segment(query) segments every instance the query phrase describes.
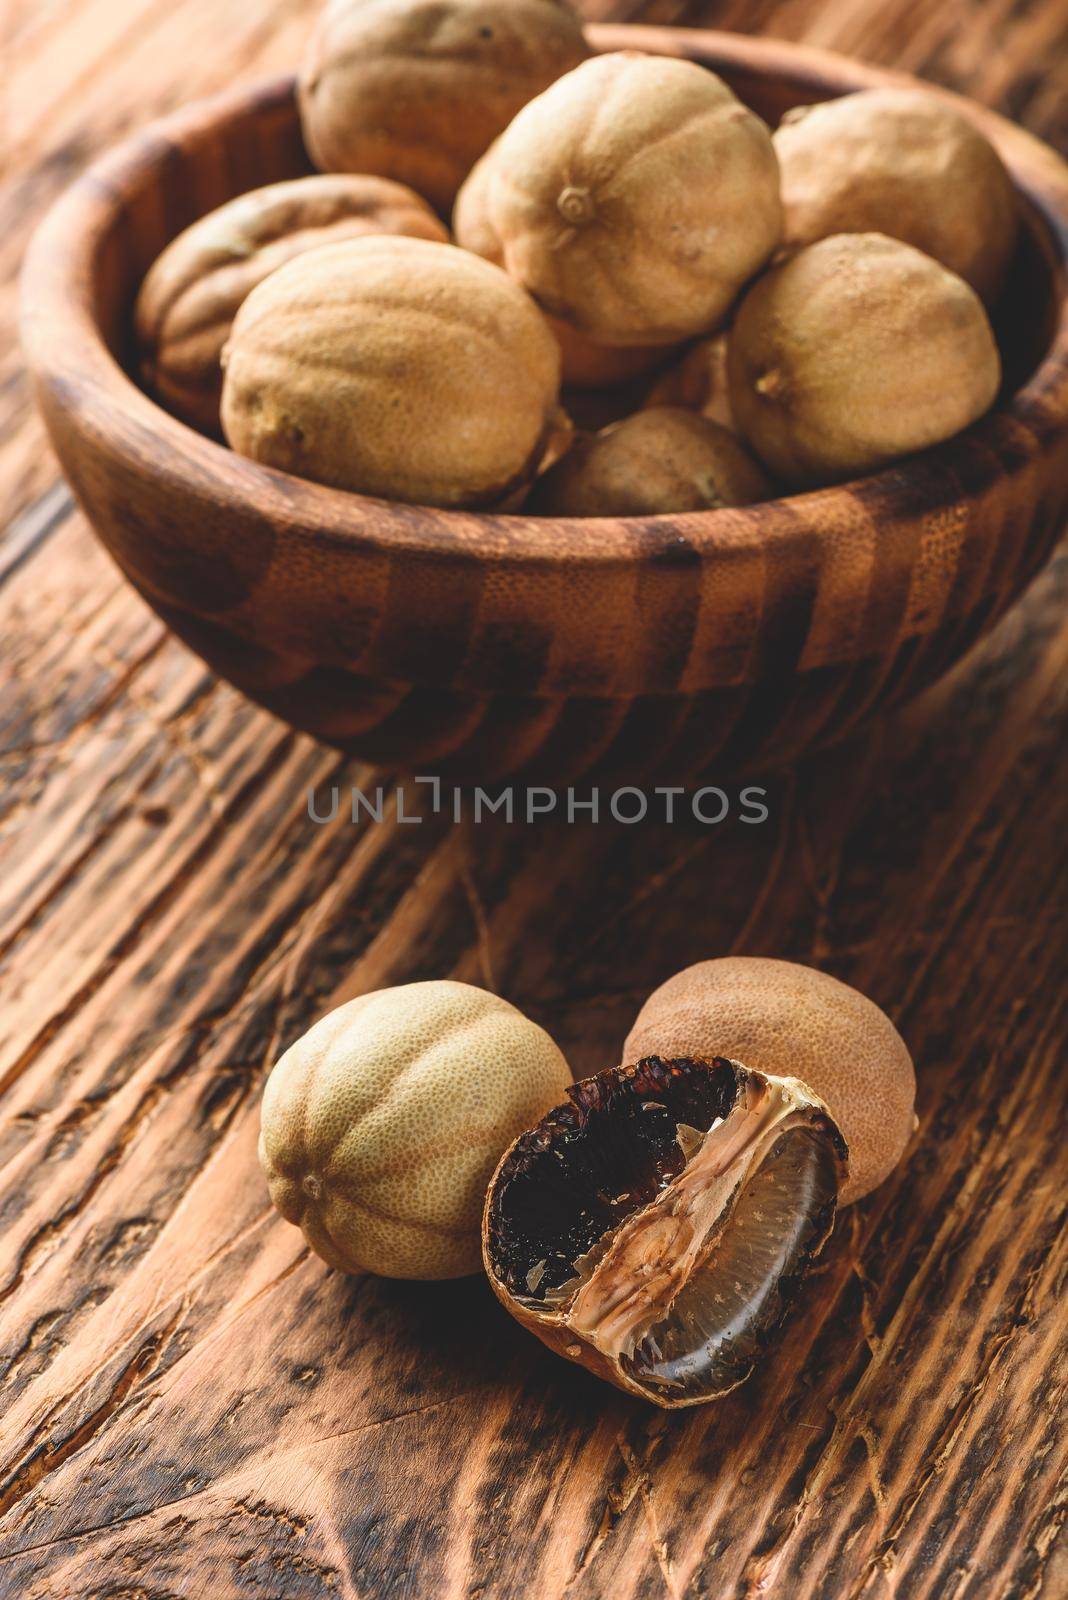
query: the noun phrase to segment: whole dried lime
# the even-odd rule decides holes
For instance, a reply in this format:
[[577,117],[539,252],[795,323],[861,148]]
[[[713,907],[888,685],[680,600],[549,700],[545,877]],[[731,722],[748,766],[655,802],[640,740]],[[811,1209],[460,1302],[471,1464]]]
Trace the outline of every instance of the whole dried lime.
[[1001,371],[998,350],[981,301],[969,285],[916,248],[879,234],[840,234],[810,245],[768,272],[747,292],[733,323],[727,350],[731,412],[744,439],[775,476],[797,489],[839,481],[951,438],[987,411],[998,393]]
[[666,980],[645,1002],[626,1040],[623,1057],[629,1061],[650,1053],[732,1056],[760,1072],[797,1077],[824,1100],[849,1145],[849,1177],[841,1197],[843,1204],[858,1199],[881,1183],[899,1162],[914,1129],[915,1074],[908,1049],[888,1016],[862,993],[821,971],[792,962],[756,957],[725,957],[697,963]]
[[768,478],[731,432],[702,416],[680,407],[661,406],[641,411],[589,438],[581,439],[537,483],[527,508],[543,514],[565,516],[634,516],[705,510],[748,504],[771,497],[774,492]]
[[302,63],[297,93],[305,142],[316,164],[327,171],[381,174],[409,184],[445,214],[471,166],[526,102],[589,55],[580,20],[566,0],[334,0],[323,10]]
[[548,1034],[502,998],[466,984],[440,980],[405,985],[364,995],[327,1014],[288,1049],[273,1069],[264,1091],[259,1151],[273,1202],[287,1220],[301,1227],[311,1247],[331,1266],[401,1278],[446,1279],[478,1270],[479,1226],[488,1178],[507,1143],[563,1097],[572,1078],[566,1062]]
[[522,110],[475,169],[458,198],[453,228],[458,243],[497,260],[545,309],[596,341],[618,345],[665,345],[711,330],[722,320],[743,284],[770,257],[782,234],[777,164],[769,132],[717,76],[692,62],[627,52],[595,57],[561,78]]
[[527,486],[557,425],[560,356],[545,320],[516,284],[495,266],[449,245],[384,235],[325,247],[288,262],[253,291],[238,312],[224,356],[223,428],[232,447],[257,461],[331,486],[412,503],[471,507],[496,505]]
[[1019,206],[1012,181],[996,150],[978,127],[941,94],[921,89],[887,87],[863,91],[787,112],[774,136],[782,180],[785,246],[798,247],[841,232],[883,233],[915,246],[967,281],[988,305],[998,296],[1018,235]]
[[380,178],[350,175],[317,175],[276,183],[245,193],[196,221],[168,245],[148,271],[138,297],[135,316],[143,377],[160,401],[190,425],[217,434],[223,377],[220,358],[238,309],[254,288],[291,258],[324,245],[373,234],[401,234],[446,243],[448,234],[426,202],[405,186]]

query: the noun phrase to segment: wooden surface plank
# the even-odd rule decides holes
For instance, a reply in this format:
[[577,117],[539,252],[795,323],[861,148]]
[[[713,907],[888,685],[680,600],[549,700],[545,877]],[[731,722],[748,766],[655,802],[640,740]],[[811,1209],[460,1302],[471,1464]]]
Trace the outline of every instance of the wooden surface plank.
[[[310,822],[308,785],[390,783],[294,736],[212,678],[124,585],[58,484],[12,343],[0,340],[0,625],[5,642],[0,734],[0,1596],[637,1596],[1019,1600],[1068,1594],[1068,1560],[1056,1538],[1066,1509],[1064,1039],[1067,559],[1057,560],[991,638],[921,704],[771,784],[767,826],[533,826]],[[904,1170],[843,1220],[778,1358],[722,1405],[666,1418],[557,1362],[506,1317],[482,1282],[403,1286],[327,1273],[269,1208],[254,1156],[259,1086],[278,1049],[330,1003],[379,984],[450,974],[495,987],[552,1029],[579,1074],[611,1062],[647,990],[684,962],[733,949],[813,961],[862,986],[897,1019],[919,1062],[921,1128]],[[87,158],[129,127],[189,96],[294,59],[313,8],[301,3],[21,0],[7,16],[6,157],[0,194],[0,316],[10,331],[17,261],[40,211]],[[1007,110],[1043,136],[1065,142],[1068,13],[1059,1],[961,0],[932,7],[913,0],[728,0],[716,7],[657,1],[588,11],[764,31],[907,66]]]

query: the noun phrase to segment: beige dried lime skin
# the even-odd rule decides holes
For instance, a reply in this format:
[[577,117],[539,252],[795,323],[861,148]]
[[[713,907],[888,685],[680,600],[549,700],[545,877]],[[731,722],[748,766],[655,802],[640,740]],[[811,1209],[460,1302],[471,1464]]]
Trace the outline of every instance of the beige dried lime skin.
[[[675,345],[606,345],[559,318],[546,313],[548,323],[561,351],[563,386],[582,389],[597,388],[626,382],[648,372],[669,358]],[[490,224],[486,210],[485,198],[491,167],[488,154],[476,165],[458,196],[453,218],[454,233],[461,246],[503,268],[505,264],[503,246]]]
[[818,970],[798,964],[765,958],[729,957],[697,963],[667,980],[646,1000],[624,1045],[624,1060],[633,1061],[648,1055],[727,1055],[760,1072],[799,1079],[826,1103],[849,1148],[849,1175],[839,1199],[845,1205],[870,1192],[890,1174],[901,1159],[915,1127],[915,1073],[907,1047],[887,1015],[859,991]]
[[590,438],[578,442],[537,484],[528,509],[557,516],[635,516],[707,510],[747,504],[769,498],[774,491],[765,474],[728,430],[686,409],[666,406],[644,410]]
[[572,1077],[566,1062],[547,1033],[498,996],[457,981],[409,984],[364,995],[327,1014],[283,1054],[263,1090],[259,1155],[273,1203],[285,1218],[302,1229],[311,1248],[333,1268],[401,1278],[442,1279],[479,1270],[480,1223],[488,1179],[507,1144],[564,1098]]
[[778,480],[798,488],[834,483],[950,439],[985,413],[997,397],[1001,374],[998,350],[981,300],[964,281],[913,247],[879,234],[843,234],[812,244],[770,270],[748,291],[734,319],[727,352],[731,410],[742,437]]
[[395,500],[447,507],[489,507],[513,495],[533,476],[557,421],[559,350],[540,313],[526,295],[495,266],[448,245],[407,238],[377,237],[321,248],[286,264],[253,291],[237,315],[224,355],[223,428],[232,448],[260,462],[331,486]]
[[623,52],[594,58],[563,77],[519,113],[470,178],[475,195],[460,193],[454,220],[454,235],[461,246],[492,255],[548,311],[596,341],[615,345],[670,344],[712,330],[722,321],[742,286],[780,243],[781,215],[776,158],[767,128],[715,75],[689,61]]
[[681,406],[694,411],[725,428],[735,431],[730,404],[727,371],[728,336],[725,331],[690,346],[682,358],[668,367],[650,388],[645,400],[645,406]]
[[177,236],[153,263],[139,292],[135,316],[142,371],[146,384],[169,410],[195,427],[218,434],[222,380],[220,357],[238,308],[253,288],[288,260],[313,248],[371,234],[401,234],[446,243],[448,234],[427,203],[407,187],[380,178],[343,175],[319,175],[281,182],[245,193],[203,217]]
[[333,0],[323,12],[305,54],[298,81],[298,100],[305,142],[314,162],[323,170],[381,174],[411,185],[445,214],[472,165],[524,104],[590,54],[578,17],[565,0]]
[[880,87],[788,112],[774,136],[782,177],[785,246],[798,247],[840,232],[880,232],[915,246],[967,281],[989,306],[1002,287],[1018,236],[1019,208],[1015,189],[1000,156],[985,135],[943,95],[920,89]]

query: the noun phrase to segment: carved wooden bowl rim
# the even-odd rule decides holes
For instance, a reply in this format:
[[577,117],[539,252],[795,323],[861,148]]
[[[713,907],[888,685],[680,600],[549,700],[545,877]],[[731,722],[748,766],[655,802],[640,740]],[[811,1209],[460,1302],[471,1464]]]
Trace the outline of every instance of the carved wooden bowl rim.
[[[642,568],[650,561],[701,558],[702,564],[793,540],[833,540],[860,515],[889,532],[905,510],[910,518],[966,501],[1028,460],[1062,444],[1068,428],[1068,167],[1047,146],[996,114],[939,89],[980,123],[998,146],[1020,189],[1045,224],[1059,271],[1059,309],[1052,342],[1021,388],[960,438],[862,479],[745,508],[639,518],[542,518],[445,510],[377,500],[311,483],[244,459],[168,414],[134,382],[108,347],[96,300],[97,252],[130,191],[171,157],[175,146],[239,114],[269,113],[292,98],[295,79],[288,74],[203,99],[147,126],[100,159],[61,196],[35,236],[24,274],[23,329],[30,365],[39,379],[81,398],[82,426],[96,430],[119,458],[137,433],[153,448],[161,492],[208,494],[217,502],[241,501],[246,511],[284,528],[295,547],[306,540],[309,561],[318,547],[371,549],[393,557],[408,551],[454,563],[563,564],[570,568]],[[816,99],[888,83],[916,84],[909,75],[866,66],[829,51],[711,31],[617,24],[588,27],[590,41],[600,50],[631,48],[682,55],[723,71],[734,80],[786,80]],[[100,398],[90,417],[83,406],[87,393]],[[121,433],[112,426],[109,405],[123,418]]]

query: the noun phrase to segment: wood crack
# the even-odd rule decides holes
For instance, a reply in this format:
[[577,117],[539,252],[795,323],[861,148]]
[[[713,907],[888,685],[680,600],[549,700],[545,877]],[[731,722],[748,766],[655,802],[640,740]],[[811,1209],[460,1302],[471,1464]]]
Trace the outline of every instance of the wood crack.
[[221,833],[239,819],[251,802],[260,784],[277,770],[294,743],[295,735],[287,732],[272,746],[265,761],[245,781],[227,804],[223,813],[216,817],[196,846],[157,892],[107,953],[99,965],[64,1005],[38,1032],[11,1066],[0,1083],[0,1093],[6,1092],[98,991],[117,966],[133,952],[148,931],[170,907],[211,854]]
[[1059,1227],[1046,1248],[1032,1264],[1006,1317],[1004,1329],[990,1340],[979,1361],[980,1375],[960,1398],[947,1417],[939,1439],[933,1441],[927,1453],[927,1464],[853,1588],[849,1591],[848,1600],[859,1600],[877,1571],[890,1569],[896,1547],[932,1481],[941,1475],[977,1405],[1012,1347],[1033,1322],[1033,1302],[1035,1287],[1064,1231],[1068,1210],[1067,1205],[1060,1214]]
[[184,1312],[184,1304],[178,1310],[172,1320],[144,1343],[120,1372],[107,1396],[81,1424],[63,1440],[55,1444],[50,1439],[39,1447],[16,1471],[0,1491],[0,1520],[27,1494],[39,1487],[43,1480],[92,1440],[126,1402],[134,1388],[152,1373],[159,1364]]
[[[126,1517],[57,1535],[53,1538],[0,1554],[0,1565],[63,1544],[82,1541],[100,1534],[121,1533],[133,1525],[159,1516],[206,1496],[215,1496],[228,1486],[255,1471],[254,1467],[245,1465],[191,1492]],[[481,1387],[392,1413],[384,1417],[368,1419],[360,1424],[296,1444],[274,1454],[272,1459],[277,1460],[314,1450],[322,1446],[456,1405],[482,1391]],[[40,1482],[43,1472],[23,1492],[28,1492]],[[126,1386],[126,1394],[138,1378],[136,1373]],[[96,1422],[91,1432],[96,1432],[106,1416]],[[52,1461],[46,1470],[51,1470],[62,1462]],[[0,1498],[0,1517],[7,1509]],[[73,1453],[73,1447],[65,1450],[64,1459]],[[84,1437],[76,1448],[89,1441]],[[117,1408],[112,1404],[108,1415]]]
[[71,493],[64,479],[58,479],[10,523],[0,547],[0,587],[7,583],[12,576],[39,553],[46,543],[63,525],[76,508]]
[[169,636],[161,627],[152,643],[138,656],[128,663],[122,663],[112,657],[105,665],[105,670],[114,674],[100,698],[82,714],[68,732],[52,740],[33,741],[20,745],[7,746],[0,751],[0,759],[7,760],[48,754],[53,760],[63,751],[99,723],[125,694],[133,701],[131,686],[138,675],[167,645]]

